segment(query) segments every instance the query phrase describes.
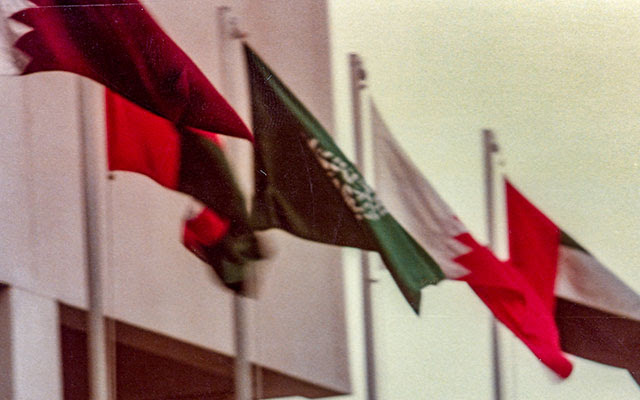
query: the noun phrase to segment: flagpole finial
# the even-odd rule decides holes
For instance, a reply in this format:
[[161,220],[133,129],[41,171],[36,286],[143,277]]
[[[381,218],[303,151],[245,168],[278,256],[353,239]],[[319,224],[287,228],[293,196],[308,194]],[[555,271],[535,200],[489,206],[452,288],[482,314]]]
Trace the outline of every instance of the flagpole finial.
[[229,16],[231,9],[229,6],[218,6],[218,12],[223,25],[222,32],[229,37],[233,39],[244,39],[248,37],[248,33],[241,30],[238,26],[238,21],[237,17],[233,16]]
[[363,89],[367,87],[365,82],[366,78],[366,71],[363,67],[362,61],[358,54],[354,53],[350,53],[350,61],[352,69],[354,72],[354,76],[357,80],[358,84],[358,89]]
[[231,38],[236,39],[244,39],[248,37],[248,33],[244,31],[241,30],[238,26],[238,21],[237,17],[232,17],[229,22],[230,28],[230,34]]
[[483,134],[485,138],[485,143],[487,147],[487,149],[492,153],[496,153],[500,151],[499,147],[495,138],[494,132],[490,129],[483,129]]

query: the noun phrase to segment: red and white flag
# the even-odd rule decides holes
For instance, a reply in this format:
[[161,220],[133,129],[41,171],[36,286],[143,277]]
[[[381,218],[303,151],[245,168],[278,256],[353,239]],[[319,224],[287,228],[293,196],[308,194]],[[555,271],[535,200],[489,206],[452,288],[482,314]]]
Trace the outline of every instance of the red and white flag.
[[542,362],[563,378],[570,374],[572,366],[560,349],[558,332],[551,312],[535,289],[511,263],[498,260],[490,250],[476,242],[466,228],[404,153],[393,138],[376,109],[372,106],[372,127],[374,134],[376,185],[381,200],[413,238],[433,257],[448,278],[467,282],[498,320],[511,330]]
[[105,99],[107,130],[107,149],[109,169],[139,173],[149,177],[164,187],[191,195],[207,207],[196,217],[185,222],[183,234],[183,244],[201,259],[211,265],[226,286],[235,290],[241,290],[245,271],[244,264],[261,258],[258,242],[249,224],[244,199],[236,183],[216,136],[207,132],[185,127],[178,127],[162,117],[156,115],[107,90]]

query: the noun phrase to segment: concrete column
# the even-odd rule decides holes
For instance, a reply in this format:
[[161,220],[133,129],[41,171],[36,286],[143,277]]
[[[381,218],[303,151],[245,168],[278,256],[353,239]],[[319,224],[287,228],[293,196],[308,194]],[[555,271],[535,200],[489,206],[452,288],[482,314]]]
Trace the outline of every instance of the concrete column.
[[63,382],[58,304],[54,300],[42,297],[14,287],[2,287],[0,291],[0,400],[40,400],[44,399],[63,400]]

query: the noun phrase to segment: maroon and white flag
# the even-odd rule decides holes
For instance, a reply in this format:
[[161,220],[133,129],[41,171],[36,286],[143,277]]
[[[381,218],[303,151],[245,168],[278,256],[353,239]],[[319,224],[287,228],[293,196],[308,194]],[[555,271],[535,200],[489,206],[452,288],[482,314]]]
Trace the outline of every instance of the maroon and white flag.
[[66,71],[90,78],[140,106],[178,125],[251,140],[252,135],[244,123],[196,65],[160,27],[137,0],[2,0],[0,7],[0,73],[11,74],[28,74],[45,71]]

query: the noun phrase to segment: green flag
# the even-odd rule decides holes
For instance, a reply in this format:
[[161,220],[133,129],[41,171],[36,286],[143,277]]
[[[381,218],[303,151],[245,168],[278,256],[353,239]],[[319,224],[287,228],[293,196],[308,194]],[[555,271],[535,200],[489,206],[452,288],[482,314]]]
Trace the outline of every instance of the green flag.
[[252,224],[258,230],[278,228],[305,239],[334,245],[355,247],[379,252],[386,265],[406,299],[417,313],[420,305],[420,290],[427,285],[439,282],[445,277],[437,264],[391,216],[353,165],[344,155],[318,121],[249,47],[245,45],[252,101],[252,114],[255,139],[255,194],[253,207]]

